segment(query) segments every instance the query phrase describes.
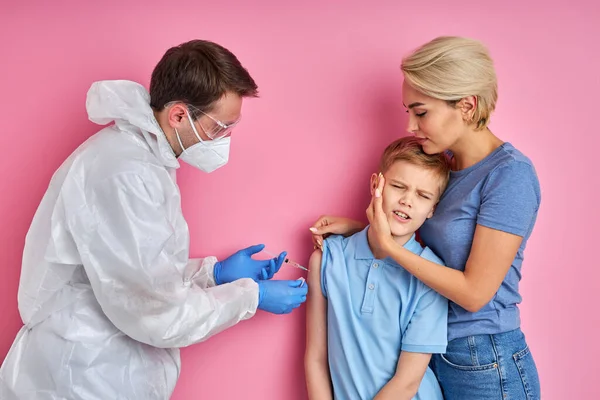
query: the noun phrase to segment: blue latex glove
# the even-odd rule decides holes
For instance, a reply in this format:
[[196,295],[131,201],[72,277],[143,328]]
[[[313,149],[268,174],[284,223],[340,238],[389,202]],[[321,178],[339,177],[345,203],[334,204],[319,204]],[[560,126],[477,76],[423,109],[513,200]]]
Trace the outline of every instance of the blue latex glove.
[[231,282],[243,278],[250,278],[256,281],[271,279],[274,275],[278,271],[285,260],[287,253],[283,252],[276,258],[264,260],[255,260],[251,258],[253,254],[258,253],[264,249],[265,245],[261,244],[243,249],[235,253],[226,259],[214,264],[214,277],[217,285]]
[[275,314],[285,314],[289,313],[294,309],[298,307],[305,301],[308,290],[308,286],[304,281],[286,280],[272,280],[270,281],[259,281],[259,299],[258,308],[265,311]]

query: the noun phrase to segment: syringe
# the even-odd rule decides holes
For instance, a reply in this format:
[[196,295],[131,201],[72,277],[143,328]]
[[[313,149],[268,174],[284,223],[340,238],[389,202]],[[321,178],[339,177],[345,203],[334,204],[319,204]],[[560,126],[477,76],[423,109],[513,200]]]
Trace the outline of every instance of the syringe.
[[[285,261],[283,262],[293,267],[301,269],[306,271],[310,271],[308,269],[297,263],[293,261],[286,257]],[[279,257],[265,250],[263,250],[263,252],[272,257]]]

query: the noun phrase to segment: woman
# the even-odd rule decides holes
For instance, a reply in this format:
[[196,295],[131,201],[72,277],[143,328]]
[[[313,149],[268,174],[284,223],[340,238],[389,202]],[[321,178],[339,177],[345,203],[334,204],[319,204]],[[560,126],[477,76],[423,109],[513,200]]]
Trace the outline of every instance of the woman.
[[[403,190],[394,183],[381,180],[367,212],[370,224],[376,233],[377,243],[386,253],[424,283],[450,300],[447,354],[433,356],[432,366],[447,399],[540,399],[540,390],[537,369],[520,327],[518,304],[521,300],[519,285],[524,248],[534,226],[540,202],[539,183],[532,162],[509,143],[504,142],[493,134],[487,126],[497,100],[497,83],[493,62],[486,48],[478,41],[456,37],[440,37],[419,48],[401,62],[404,76],[403,101],[409,115],[408,131],[421,139],[424,151],[431,154],[447,151],[451,158],[452,171],[449,184],[433,215],[420,230],[421,239],[444,260],[447,267],[440,266],[415,255],[394,243],[386,217],[381,206],[382,190]],[[349,234],[364,228],[362,223],[344,218],[326,216],[319,219],[311,229],[314,242],[320,246],[325,234]],[[404,205],[409,211],[412,203],[409,197]]]

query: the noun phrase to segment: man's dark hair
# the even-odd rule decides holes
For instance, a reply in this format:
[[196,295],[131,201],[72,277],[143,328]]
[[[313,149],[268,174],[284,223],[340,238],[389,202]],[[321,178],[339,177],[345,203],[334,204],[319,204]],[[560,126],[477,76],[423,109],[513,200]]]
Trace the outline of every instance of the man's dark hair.
[[232,92],[242,97],[257,97],[258,93],[256,84],[248,72],[241,64],[234,54],[225,48],[213,42],[202,40],[192,40],[170,49],[166,52],[153,71],[150,86],[151,107],[157,111],[161,111],[169,102],[178,101],[189,104],[202,111],[206,112],[210,111],[215,102],[221,98],[226,92]]

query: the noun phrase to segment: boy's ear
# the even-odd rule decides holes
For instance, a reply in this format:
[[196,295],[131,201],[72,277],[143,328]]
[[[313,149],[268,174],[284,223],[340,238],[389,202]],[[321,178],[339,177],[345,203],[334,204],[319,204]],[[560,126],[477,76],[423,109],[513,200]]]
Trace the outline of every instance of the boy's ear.
[[370,193],[372,197],[377,187],[378,181],[378,174],[374,173],[371,175],[370,182]]
[[432,217],[433,216],[437,206],[437,202],[436,205],[434,205],[430,212],[427,216],[426,218],[428,219]]

